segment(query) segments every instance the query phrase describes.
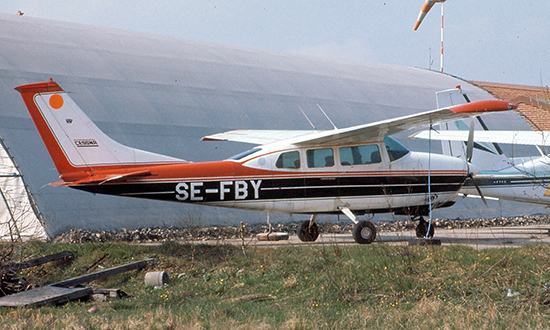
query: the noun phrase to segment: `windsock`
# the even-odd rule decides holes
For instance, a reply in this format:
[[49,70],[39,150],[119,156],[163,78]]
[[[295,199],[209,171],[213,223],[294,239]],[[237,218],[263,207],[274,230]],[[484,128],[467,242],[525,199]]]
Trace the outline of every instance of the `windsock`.
[[424,4],[421,9],[413,30],[415,30],[416,31],[426,15],[436,2],[437,3],[442,3],[446,1],[447,0],[426,0]]

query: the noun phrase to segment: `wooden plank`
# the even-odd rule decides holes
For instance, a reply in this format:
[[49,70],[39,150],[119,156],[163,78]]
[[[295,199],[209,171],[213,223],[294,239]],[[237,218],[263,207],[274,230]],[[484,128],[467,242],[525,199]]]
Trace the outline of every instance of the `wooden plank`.
[[73,252],[69,251],[66,251],[54,254],[17,263],[13,263],[6,265],[2,266],[2,272],[15,271],[19,271],[19,270],[36,266],[50,262],[68,257],[73,256]]
[[95,268],[109,256],[109,254],[105,254],[85,270],[84,273],[86,273]]
[[49,285],[54,286],[63,287],[67,288],[72,287],[93,281],[95,280],[107,278],[121,273],[136,269],[141,269],[145,267],[147,263],[151,262],[155,259],[151,259],[135,262],[101,271],[69,279],[55,283]]
[[6,296],[0,298],[0,306],[18,307],[33,306],[41,306],[47,304],[62,304],[70,301],[88,297],[93,291],[93,289],[89,287],[69,288],[57,287],[48,285]]

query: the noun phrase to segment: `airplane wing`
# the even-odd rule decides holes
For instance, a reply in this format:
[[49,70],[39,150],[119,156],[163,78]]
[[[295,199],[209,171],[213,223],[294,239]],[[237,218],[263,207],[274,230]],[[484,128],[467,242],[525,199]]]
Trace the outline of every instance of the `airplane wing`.
[[226,141],[241,142],[261,145],[269,143],[310,134],[317,132],[313,130],[235,130],[203,137],[201,140],[206,141]]
[[239,130],[226,132],[204,137],[203,140],[208,140],[244,142],[259,144],[286,140],[297,146],[312,146],[357,143],[362,143],[372,141],[381,141],[384,136],[408,130],[421,128],[431,124],[435,125],[440,123],[490,112],[503,111],[516,109],[517,105],[506,101],[498,100],[483,100],[439,109],[356,126],[340,129],[317,131]]
[[[502,131],[490,130],[488,131],[475,131],[473,138],[474,142],[500,143],[505,144],[536,145],[539,146],[550,146],[550,131]],[[464,130],[451,130],[447,131],[432,131],[431,136],[431,140],[460,141],[467,141],[469,132]],[[414,134],[408,137],[410,138],[421,139],[429,139],[430,137],[429,131],[425,130]]]
[[304,146],[325,144],[329,145],[338,144],[357,143],[382,140],[384,136],[389,135],[408,130],[420,128],[431,124],[433,125],[459,118],[468,117],[484,113],[516,109],[517,105],[509,102],[498,100],[486,100],[484,101],[478,101],[460,105],[420,113],[381,121],[342,129],[338,129],[320,132],[297,138],[292,142],[296,145],[300,145]]

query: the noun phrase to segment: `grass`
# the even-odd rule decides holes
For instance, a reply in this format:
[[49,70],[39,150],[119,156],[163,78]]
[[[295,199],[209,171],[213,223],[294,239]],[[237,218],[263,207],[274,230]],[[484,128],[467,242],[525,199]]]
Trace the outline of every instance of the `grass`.
[[[37,243],[26,246],[25,252],[36,256],[68,250],[76,251],[76,258],[71,262],[57,262],[24,271],[21,275],[39,285],[81,275],[86,268],[104,255],[110,255],[101,266],[110,267],[151,257],[155,257],[155,263],[143,272],[133,271],[93,283],[97,287],[121,288],[133,297],[99,302],[72,302],[62,306],[46,306],[39,308],[0,308],[0,321],[4,329],[346,329],[503,329],[520,328],[541,329],[550,328],[550,299],[545,284],[550,282],[550,246],[543,244],[523,247],[480,250],[459,246],[432,246],[418,247],[382,245],[316,246],[249,247],[245,257],[239,247],[220,245],[215,246],[201,245],[197,246],[169,243],[158,246],[133,245],[118,243],[69,245],[65,244]],[[166,270],[171,276],[171,283],[160,289],[145,287],[143,283],[145,271]],[[240,299],[254,294],[277,299],[255,300]],[[508,287],[520,294],[514,297],[506,297]],[[96,313],[86,312],[93,306],[99,307]]]

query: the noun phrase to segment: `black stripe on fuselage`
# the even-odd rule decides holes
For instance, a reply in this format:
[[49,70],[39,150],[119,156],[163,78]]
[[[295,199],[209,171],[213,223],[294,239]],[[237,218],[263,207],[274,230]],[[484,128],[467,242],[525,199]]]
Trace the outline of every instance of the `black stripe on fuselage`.
[[[99,185],[87,185],[71,186],[74,188],[94,193],[118,195],[172,201],[203,203],[227,201],[256,200],[273,200],[336,197],[366,197],[428,193],[427,176],[379,176],[365,177],[360,177],[269,178],[202,181],[119,183],[114,183]],[[431,176],[431,193],[454,192],[460,189],[465,178],[464,176]]]
[[[511,186],[531,186],[536,185],[547,186],[550,182],[550,177],[541,177],[531,178],[527,176],[523,177],[505,177],[483,178],[476,177],[475,181],[479,187],[494,188],[499,188]],[[467,179],[464,184],[464,188],[474,188],[474,184],[471,179]]]

